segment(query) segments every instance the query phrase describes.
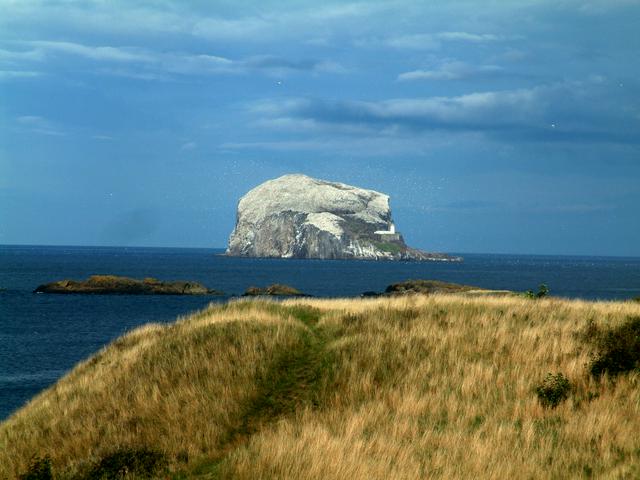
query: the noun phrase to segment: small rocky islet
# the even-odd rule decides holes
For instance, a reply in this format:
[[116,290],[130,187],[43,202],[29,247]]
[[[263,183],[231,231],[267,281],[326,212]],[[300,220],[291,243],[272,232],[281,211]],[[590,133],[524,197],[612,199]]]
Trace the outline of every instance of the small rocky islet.
[[[146,278],[142,280],[112,275],[94,275],[83,281],[69,280],[62,280],[40,285],[35,289],[33,293],[64,294],[104,294],[127,295],[208,295],[225,296],[225,292],[209,289],[200,283],[191,281],[175,281],[165,282],[152,278]],[[433,280],[411,279],[406,281],[390,284],[383,292],[373,291],[363,292],[360,297],[369,297],[411,295],[423,295],[449,293],[485,294],[509,294],[514,292],[503,290],[490,290],[472,286]],[[251,286],[247,288],[241,297],[312,297],[292,286],[277,283],[264,287]]]
[[516,293],[508,290],[497,290],[487,289],[479,287],[454,283],[445,282],[437,280],[411,279],[405,281],[389,284],[383,292],[369,291],[362,293],[361,297],[397,296],[408,295],[451,294],[493,295],[507,295]]
[[251,296],[276,296],[299,297],[308,297],[310,296],[293,287],[282,284],[274,284],[267,287],[259,287],[251,286],[242,295],[246,297]]
[[74,294],[115,294],[138,295],[224,295],[224,293],[216,290],[209,289],[200,283],[191,281],[175,281],[165,282],[152,278],[146,278],[142,280],[112,275],[94,275],[83,281],[69,280],[62,280],[40,285],[35,289],[33,293]]
[[[142,280],[112,275],[92,275],[87,280],[79,281],[67,279],[40,285],[35,289],[33,293],[66,294],[105,294],[138,295],[210,295],[225,296],[225,292],[209,289],[200,283],[191,281],[177,281],[165,282],[149,277]],[[293,287],[282,284],[273,284],[265,287],[252,286],[246,289],[242,296],[247,297],[265,296],[276,297],[310,297],[310,296]]]

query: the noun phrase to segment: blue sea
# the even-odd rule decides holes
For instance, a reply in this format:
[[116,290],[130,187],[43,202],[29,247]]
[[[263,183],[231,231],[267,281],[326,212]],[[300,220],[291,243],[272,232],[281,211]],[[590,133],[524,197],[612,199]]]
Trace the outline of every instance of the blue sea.
[[150,276],[163,280],[194,280],[229,294],[241,294],[247,287],[283,283],[318,297],[356,296],[366,291],[382,291],[388,284],[412,278],[435,279],[494,289],[524,290],[537,288],[540,283],[547,283],[553,295],[574,298],[613,300],[640,296],[640,258],[501,255],[464,254],[465,261],[461,263],[254,259],[224,257],[219,249],[6,246],[0,246],[0,419],[5,418],[40,391],[56,381],[77,363],[132,328],[150,322],[171,322],[177,317],[202,308],[212,301],[224,301],[229,298],[174,296],[96,295],[52,295],[31,293],[40,284],[62,279],[83,279],[93,274],[112,274],[141,278]]

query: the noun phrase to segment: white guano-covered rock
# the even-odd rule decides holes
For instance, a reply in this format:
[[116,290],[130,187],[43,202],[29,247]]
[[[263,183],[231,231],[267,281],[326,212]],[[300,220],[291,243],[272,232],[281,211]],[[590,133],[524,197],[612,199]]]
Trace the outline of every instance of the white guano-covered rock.
[[373,232],[389,230],[392,220],[388,196],[382,193],[339,183],[315,179],[302,174],[290,174],[268,181],[254,188],[241,198],[238,204],[236,225],[230,237],[227,255],[255,257],[345,259],[349,258],[368,259],[437,259],[433,255],[408,248],[400,235],[393,237],[383,237]]

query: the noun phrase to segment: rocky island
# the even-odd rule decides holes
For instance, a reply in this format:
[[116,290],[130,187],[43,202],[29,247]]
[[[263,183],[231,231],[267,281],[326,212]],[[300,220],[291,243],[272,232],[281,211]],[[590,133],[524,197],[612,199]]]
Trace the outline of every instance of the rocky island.
[[391,297],[407,295],[455,294],[461,295],[480,296],[514,296],[521,295],[516,292],[505,290],[488,289],[479,287],[446,282],[436,280],[410,279],[405,281],[388,285],[384,292],[367,291],[361,294],[361,297]]
[[280,284],[273,284],[264,288],[252,286],[248,288],[243,294],[243,296],[269,296],[292,297],[308,297],[308,295],[291,286]]
[[63,280],[40,285],[35,289],[33,293],[78,294],[111,294],[164,295],[223,295],[223,293],[215,290],[211,290],[199,283],[183,281],[163,282],[153,278],[146,278],[141,280],[111,275],[94,275],[83,281]]
[[461,258],[438,253],[430,253],[408,247],[400,233],[395,230],[389,205],[389,195],[344,184],[315,179],[301,174],[290,174],[266,182],[254,188],[241,198],[238,205],[236,224],[230,238],[226,254],[230,256],[285,258],[346,259],[442,261],[460,261]]

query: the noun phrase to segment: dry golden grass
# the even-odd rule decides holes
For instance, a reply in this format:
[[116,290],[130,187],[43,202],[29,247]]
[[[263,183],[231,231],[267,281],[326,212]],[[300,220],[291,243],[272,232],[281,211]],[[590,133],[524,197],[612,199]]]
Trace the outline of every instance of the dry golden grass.
[[[166,452],[175,478],[346,478],[355,479],[474,478],[640,478],[640,374],[630,373],[613,380],[594,381],[587,373],[590,351],[579,335],[590,320],[603,324],[617,324],[632,316],[640,316],[640,304],[628,302],[599,303],[553,299],[531,300],[515,297],[476,297],[457,295],[436,295],[370,299],[301,299],[282,302],[237,302],[221,307],[213,307],[169,326],[149,325],[128,334],[95,355],[0,425],[0,477],[10,478],[25,469],[32,454],[51,455],[55,471],[70,475],[119,446],[149,446]],[[548,372],[562,372],[573,385],[569,398],[553,410],[541,407],[534,390]]]

